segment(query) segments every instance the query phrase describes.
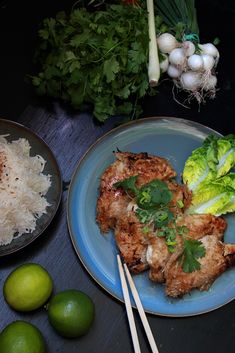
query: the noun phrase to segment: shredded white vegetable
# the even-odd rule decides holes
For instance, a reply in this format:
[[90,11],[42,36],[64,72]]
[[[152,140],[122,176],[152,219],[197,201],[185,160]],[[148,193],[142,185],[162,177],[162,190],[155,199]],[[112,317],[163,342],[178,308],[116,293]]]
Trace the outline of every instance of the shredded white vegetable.
[[14,236],[20,236],[24,233],[29,233],[35,230],[37,219],[46,213],[46,209],[49,205],[45,196],[51,184],[51,176],[43,174],[43,172],[46,162],[40,155],[30,156],[30,151],[31,147],[28,141],[23,138],[10,142],[7,141],[6,136],[0,135],[0,245],[5,245],[10,243]]

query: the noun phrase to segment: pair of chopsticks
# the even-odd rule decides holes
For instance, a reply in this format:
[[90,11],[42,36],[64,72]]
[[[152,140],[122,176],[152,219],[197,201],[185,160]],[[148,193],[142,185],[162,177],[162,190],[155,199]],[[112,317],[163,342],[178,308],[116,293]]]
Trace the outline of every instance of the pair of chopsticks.
[[[126,263],[122,264],[121,260],[119,255],[117,255],[117,259],[122,289],[125,304],[131,333],[132,339],[133,344],[135,353],[141,353],[136,327],[133,314],[129,293],[128,286],[126,280],[127,279],[138,311],[143,325],[149,342],[151,348],[153,353],[159,353],[159,352],[150,327],[144,310],[139,296],[133,280],[128,269]],[[123,269],[124,266],[124,271]],[[126,273],[126,278],[125,276]]]

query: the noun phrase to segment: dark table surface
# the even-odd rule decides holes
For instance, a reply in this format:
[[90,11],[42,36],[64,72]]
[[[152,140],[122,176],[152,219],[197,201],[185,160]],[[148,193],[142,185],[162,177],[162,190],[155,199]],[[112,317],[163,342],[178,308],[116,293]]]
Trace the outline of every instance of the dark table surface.
[[[35,48],[38,26],[43,17],[54,16],[57,11],[70,9],[74,1],[22,1],[0,1],[0,117],[16,121],[30,128],[46,141],[57,158],[65,184],[70,181],[73,172],[78,162],[91,144],[117,124],[118,118],[111,118],[103,125],[97,124],[90,115],[83,114],[64,107],[58,102],[39,99],[24,77],[33,71],[34,65],[32,59]],[[50,226],[39,238],[26,248],[17,253],[0,259],[0,273],[1,287],[8,273],[18,265],[29,262],[41,263],[51,274],[54,281],[54,292],[70,288],[80,289],[92,297],[96,308],[96,319],[88,335],[78,339],[63,339],[55,333],[49,324],[43,308],[28,314],[22,314],[15,312],[9,308],[0,293],[0,329],[16,319],[27,320],[40,328],[47,342],[48,353],[88,353],[97,352],[104,353],[133,352],[124,305],[105,292],[89,275],[80,262],[74,250],[70,239],[66,221],[66,208],[67,192],[65,188],[59,209]],[[215,37],[219,37],[221,41],[219,48],[221,55],[218,71],[218,90],[216,99],[209,101],[199,109],[193,102],[189,110],[173,101],[171,94],[171,85],[167,83],[162,85],[157,96],[145,99],[143,103],[144,112],[142,117],[153,116],[172,116],[197,121],[224,134],[235,132],[235,113],[234,109],[235,93],[235,75],[232,51],[235,28],[235,6],[233,0],[217,1],[197,1],[199,23],[201,31],[201,42],[211,42]],[[222,353],[233,350],[235,323],[235,300],[218,309],[199,316],[184,318],[159,317],[147,314],[161,353]],[[135,311],[142,352],[150,352],[139,318]]]

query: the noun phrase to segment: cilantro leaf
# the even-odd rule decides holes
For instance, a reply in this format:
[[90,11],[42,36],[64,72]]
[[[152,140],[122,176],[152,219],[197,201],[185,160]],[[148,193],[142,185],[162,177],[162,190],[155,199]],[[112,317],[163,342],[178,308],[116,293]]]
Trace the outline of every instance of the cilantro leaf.
[[153,203],[154,204],[158,204],[158,206],[161,202],[162,194],[160,189],[153,189],[151,193],[151,199]]
[[91,31],[89,29],[85,29],[83,33],[79,34],[73,36],[70,42],[70,45],[75,48],[77,48],[82,44],[83,44],[90,39]]
[[102,122],[104,122],[109,116],[109,114],[114,114],[114,99],[113,97],[103,96],[103,94],[98,95],[98,93],[94,99],[93,97],[94,103],[94,113],[98,120]]
[[104,69],[103,67],[104,74],[106,77],[107,83],[109,83],[115,79],[115,74],[119,72],[119,65],[118,61],[114,58],[112,58],[110,59],[105,61],[104,64]]
[[168,189],[164,189],[166,190],[162,190],[161,199],[161,204],[165,205],[169,203],[170,202],[172,198],[172,194],[170,190]]
[[119,105],[119,107],[117,109],[117,113],[120,114],[128,115],[131,114],[133,107],[131,103],[132,102],[124,102],[123,104]]
[[138,190],[135,185],[137,180],[138,176],[132,176],[128,178],[118,182],[114,183],[114,187],[118,188],[119,187],[123,188],[127,193],[130,192],[131,192],[135,195],[137,195],[139,191]]
[[167,184],[163,181],[158,179],[155,179],[153,180],[147,184],[145,185],[151,186],[153,188],[158,188],[162,190],[164,189],[168,189],[168,188]]
[[196,259],[204,257],[206,252],[205,248],[202,242],[197,240],[191,239],[187,239],[185,240],[184,241],[184,251],[182,257],[182,268],[184,272],[190,273],[194,271],[199,270],[201,266],[199,261]]
[[133,42],[131,46],[132,49],[129,50],[128,55],[128,70],[134,72],[132,73],[137,73],[139,72],[139,68],[143,65],[141,64],[146,63],[147,66],[147,56],[146,56],[141,43],[137,42]]
[[147,184],[146,184],[140,188],[139,193],[137,197],[137,202],[138,206],[145,209],[149,209],[158,207],[162,205],[166,205],[171,201],[172,195],[171,191],[168,188],[167,184],[160,180],[154,180]]
[[164,208],[163,210],[158,210],[160,211],[155,212],[154,217],[154,224],[156,228],[160,228],[168,224],[174,219],[174,215],[173,214],[168,208]]

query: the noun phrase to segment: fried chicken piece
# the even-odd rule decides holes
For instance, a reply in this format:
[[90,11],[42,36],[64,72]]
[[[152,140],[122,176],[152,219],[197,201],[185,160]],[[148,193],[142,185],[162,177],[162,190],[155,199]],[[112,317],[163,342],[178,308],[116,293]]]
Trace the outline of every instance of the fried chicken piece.
[[186,226],[188,230],[188,236],[191,238],[195,239],[199,239],[204,236],[207,235],[216,235],[219,240],[223,239],[223,236],[225,231],[227,227],[227,223],[224,218],[216,216],[209,214],[186,214],[181,217],[178,217],[176,222],[178,227],[179,226]]
[[147,248],[146,255],[146,260],[150,268],[149,272],[149,276],[150,280],[155,281],[153,282],[161,283],[165,282],[164,273],[164,269],[168,260],[169,259],[171,255],[165,242],[165,239],[160,237],[155,236],[151,239],[150,240]]
[[129,197],[126,194],[124,190],[120,189],[104,190],[100,190],[100,195],[97,201],[97,216],[96,218],[102,233],[105,233],[109,231],[109,229],[114,229],[117,219],[122,218],[126,213],[127,208],[130,201]]
[[201,291],[208,290],[211,285],[219,275],[223,273],[226,269],[235,264],[235,244],[225,244],[220,241],[216,235],[207,235],[200,239],[206,250],[206,255],[198,260],[202,266],[199,270],[189,273],[183,272],[182,268],[179,261],[179,256],[182,254],[178,254],[171,259],[173,260],[168,262],[165,268],[166,288],[166,295],[173,297],[180,297],[195,288],[199,289]]
[[146,254],[148,238],[149,235],[143,231],[144,224],[141,224],[133,212],[128,212],[125,216],[117,220],[115,228],[115,239],[121,255],[130,270],[134,273],[139,273],[143,271],[148,268],[148,264],[146,260]]
[[[169,208],[171,211],[175,216],[180,215],[182,215],[189,206],[191,204],[192,194],[189,190],[186,185],[182,185],[178,184],[174,181],[170,180],[172,181],[165,181],[168,186],[169,189],[172,193],[172,199],[170,203],[169,204]],[[180,201],[181,201],[183,206],[181,208],[179,202]]]
[[121,218],[126,211],[127,204],[129,203],[129,199],[125,192],[120,189],[116,190],[113,186],[115,182],[134,176],[138,175],[137,186],[140,186],[149,182],[155,179],[167,180],[176,176],[176,173],[166,159],[160,157],[148,155],[147,153],[138,153],[138,154],[126,152],[118,152],[115,153],[117,160],[106,169],[101,178],[100,187],[100,195],[97,202],[97,214],[96,219],[102,232],[104,233],[115,227],[116,219]]
[[[215,236],[218,240],[222,240],[227,224],[225,220],[221,217],[217,217],[209,214],[202,214],[194,215],[184,215],[180,216],[176,219],[176,223],[177,227],[187,226],[186,227],[188,231],[187,236],[191,239],[200,239],[206,235],[211,235]],[[147,261],[150,267],[149,276],[151,280],[160,283],[165,282],[165,268],[167,264],[171,257],[176,255],[170,253],[164,239],[156,236],[149,241],[146,255]],[[177,244],[176,249],[176,253],[181,252],[182,246],[182,236],[178,235],[176,237]]]
[[113,184],[118,181],[123,180],[132,176],[139,175],[137,185],[140,186],[149,182],[155,179],[168,180],[176,176],[176,173],[170,164],[166,159],[157,156],[153,156],[146,153],[115,152],[117,160],[107,168],[101,178],[100,189],[112,189]]

